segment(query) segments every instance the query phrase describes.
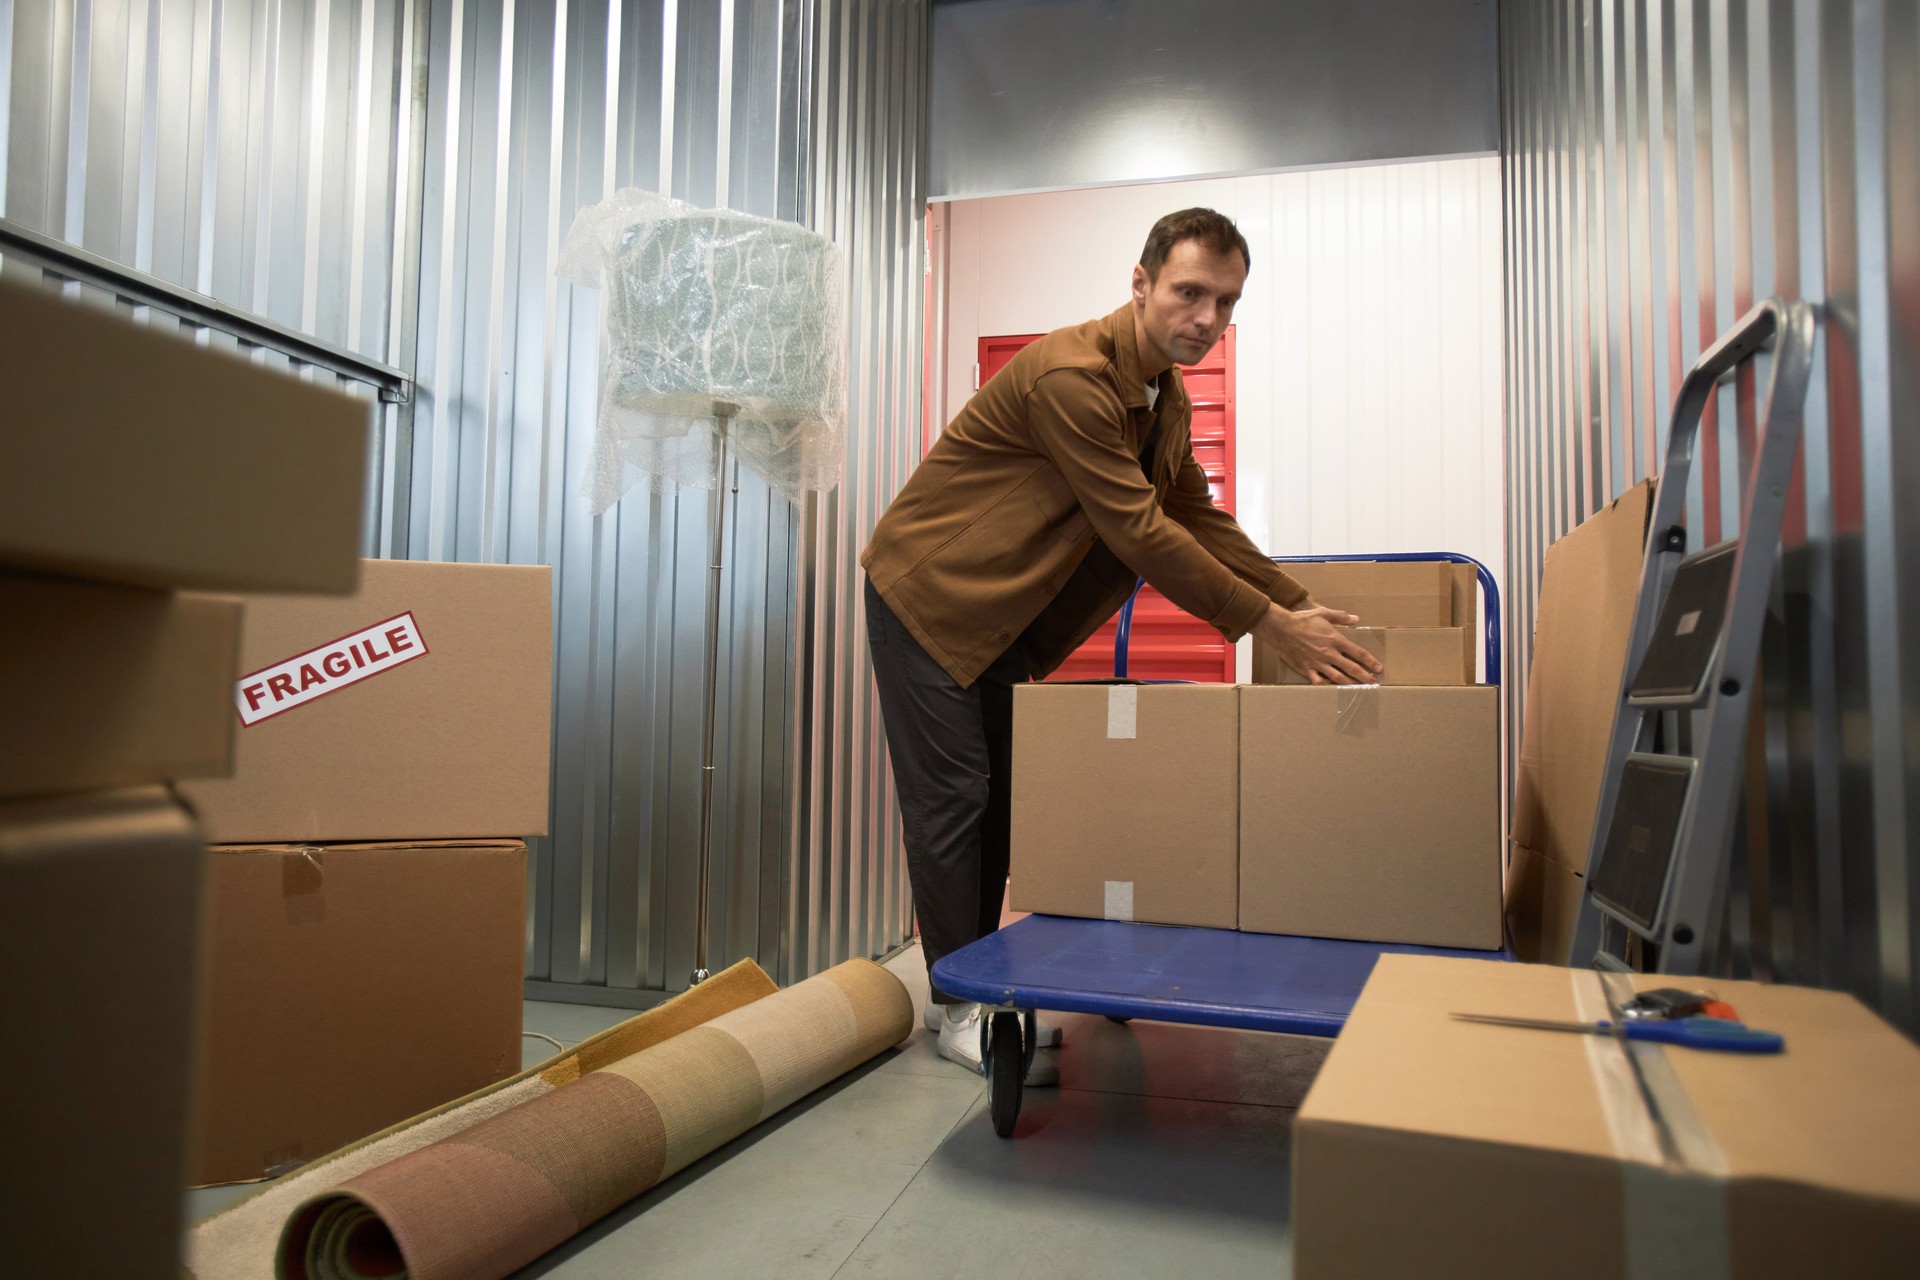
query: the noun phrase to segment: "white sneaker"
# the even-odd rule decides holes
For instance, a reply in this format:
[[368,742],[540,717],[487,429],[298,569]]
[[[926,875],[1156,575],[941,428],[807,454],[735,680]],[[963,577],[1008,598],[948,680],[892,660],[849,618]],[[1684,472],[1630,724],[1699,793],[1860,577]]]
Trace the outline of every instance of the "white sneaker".
[[[1047,1020],[1044,1015],[1037,1015],[1036,1021],[1037,1027],[1036,1039],[1038,1049],[1058,1048],[1062,1042],[1062,1030],[1060,1026]],[[923,1014],[923,1025],[926,1030],[937,1033],[942,1029],[942,1008],[955,1006],[943,1006],[929,1001]]]
[[[982,1007],[974,1002],[944,1006],[942,1014],[937,1047],[941,1056],[979,1074],[985,1074],[982,1058]],[[1058,1065],[1048,1051],[1037,1052],[1024,1080],[1025,1085],[1032,1087],[1057,1086],[1059,1079]]]

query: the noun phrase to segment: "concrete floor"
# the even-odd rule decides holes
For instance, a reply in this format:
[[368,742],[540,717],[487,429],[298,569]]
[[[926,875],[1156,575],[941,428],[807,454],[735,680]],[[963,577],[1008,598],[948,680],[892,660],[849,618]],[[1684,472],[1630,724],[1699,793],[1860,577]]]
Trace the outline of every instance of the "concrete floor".
[[[1002,1141],[991,1131],[982,1079],[936,1056],[932,1034],[916,1028],[911,1040],[718,1151],[618,1211],[519,1275],[580,1280],[619,1277],[900,1277],[906,1280],[1019,1273],[1071,1278],[1182,1275],[1283,1277],[1289,1275],[1288,1175],[1290,1123],[1330,1041],[1063,1015],[1062,1088],[1027,1091],[1016,1137]],[[630,1015],[620,1009],[528,1002],[524,1026],[570,1045]],[[924,1006],[926,975],[916,946],[889,964]],[[192,1192],[191,1218],[207,1213],[245,1189]],[[545,1041],[527,1038],[529,1066],[555,1052]]]

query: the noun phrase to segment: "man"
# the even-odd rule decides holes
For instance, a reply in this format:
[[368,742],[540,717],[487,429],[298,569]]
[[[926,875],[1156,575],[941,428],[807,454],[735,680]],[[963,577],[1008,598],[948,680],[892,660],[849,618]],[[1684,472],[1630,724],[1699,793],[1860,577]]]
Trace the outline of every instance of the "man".
[[[1210,209],[1187,209],[1156,222],[1132,275],[1132,299],[1110,316],[1049,334],[1020,351],[958,414],[880,520],[862,559],[870,646],[904,821],[909,874],[927,964],[996,929],[1007,875],[1013,684],[1050,674],[1124,604],[1138,576],[1231,640],[1253,633],[1313,683],[1370,682],[1380,665],[1340,630],[1358,619],[1319,607],[1217,508],[1190,445],[1191,407],[1175,365],[1197,363],[1224,333],[1251,266],[1246,242],[1231,221]],[[953,1000],[935,987],[929,1013],[943,1057],[980,1070],[979,1006]],[[1039,1053],[1026,1083],[1057,1083],[1057,1064]],[[1057,1044],[1058,1029],[1041,1025],[1040,1044]]]

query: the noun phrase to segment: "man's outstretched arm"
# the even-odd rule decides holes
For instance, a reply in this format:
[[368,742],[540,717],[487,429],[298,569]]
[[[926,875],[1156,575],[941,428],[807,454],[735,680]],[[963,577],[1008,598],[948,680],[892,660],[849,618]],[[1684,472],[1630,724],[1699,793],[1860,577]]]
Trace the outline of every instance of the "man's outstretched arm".
[[1242,530],[1233,516],[1215,506],[1205,474],[1189,449],[1163,505],[1169,516],[1182,526],[1230,572],[1268,595],[1275,605],[1253,629],[1255,637],[1275,649],[1283,661],[1315,684],[1369,682],[1383,669],[1375,658],[1339,630],[1359,621],[1353,615],[1317,606],[1298,582],[1278,567]]

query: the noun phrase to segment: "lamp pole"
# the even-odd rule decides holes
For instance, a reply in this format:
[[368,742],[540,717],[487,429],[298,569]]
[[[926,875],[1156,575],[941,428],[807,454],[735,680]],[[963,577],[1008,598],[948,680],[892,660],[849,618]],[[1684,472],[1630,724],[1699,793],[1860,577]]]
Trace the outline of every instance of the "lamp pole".
[[716,438],[709,534],[710,565],[707,599],[702,784],[700,819],[700,855],[696,963],[689,985],[699,985],[711,975],[708,966],[713,794],[715,779],[715,727],[726,488],[725,483],[729,424],[740,411],[741,405],[715,400],[712,414]]

